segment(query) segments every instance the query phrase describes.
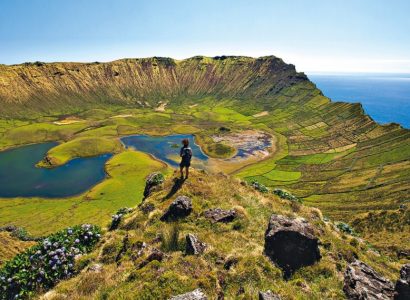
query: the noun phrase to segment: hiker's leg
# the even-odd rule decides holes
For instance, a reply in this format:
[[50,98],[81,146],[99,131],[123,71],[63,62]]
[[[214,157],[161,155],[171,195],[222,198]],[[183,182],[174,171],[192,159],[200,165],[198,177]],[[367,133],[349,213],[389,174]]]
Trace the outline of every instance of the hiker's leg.
[[187,166],[186,169],[186,178],[188,178],[189,174],[189,166]]
[[182,179],[183,175],[183,167],[181,164],[180,169],[180,176]]

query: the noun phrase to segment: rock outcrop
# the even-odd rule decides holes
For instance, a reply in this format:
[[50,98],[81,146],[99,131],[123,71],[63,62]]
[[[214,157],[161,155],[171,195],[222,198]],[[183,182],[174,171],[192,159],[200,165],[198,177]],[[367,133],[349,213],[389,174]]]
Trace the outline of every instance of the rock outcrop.
[[293,273],[295,271],[301,267],[311,265],[318,261],[321,257],[318,245],[318,238],[315,236],[313,228],[307,221],[300,219],[291,219],[282,215],[277,215],[275,214],[271,216],[268,227],[265,233],[265,238],[264,253],[284,271],[284,277],[289,278]]
[[167,210],[161,218],[161,221],[168,221],[177,220],[185,217],[189,215],[192,211],[192,201],[189,197],[183,196],[178,196],[175,201],[171,203],[171,204]]
[[395,295],[394,299],[397,300],[401,300],[410,299],[410,263],[404,265],[403,266],[400,271],[400,278],[397,280],[395,288]]
[[175,296],[170,298],[170,300],[206,300],[208,299],[206,295],[203,293],[201,289],[195,289],[197,290],[183,294]]
[[164,176],[160,173],[153,173],[149,175],[146,180],[146,183],[143,195],[144,199],[145,199],[150,196],[155,189],[164,182]]
[[231,222],[235,219],[237,215],[236,211],[232,209],[230,210],[224,210],[220,208],[213,208],[215,209],[210,209],[204,212],[205,217],[210,219],[214,222],[221,222],[226,223]]
[[259,300],[281,300],[281,297],[278,295],[273,293],[273,292],[269,290],[265,292],[260,291],[259,294]]
[[186,244],[185,253],[189,255],[197,255],[202,254],[205,250],[207,246],[207,245],[199,240],[198,240],[197,236],[192,234],[188,234],[187,236],[186,234]]
[[355,299],[359,300],[364,299],[373,299],[382,300],[393,299],[394,293],[394,286],[389,280],[383,277],[366,264],[358,260],[348,265],[344,275],[344,285],[343,290],[348,299]]

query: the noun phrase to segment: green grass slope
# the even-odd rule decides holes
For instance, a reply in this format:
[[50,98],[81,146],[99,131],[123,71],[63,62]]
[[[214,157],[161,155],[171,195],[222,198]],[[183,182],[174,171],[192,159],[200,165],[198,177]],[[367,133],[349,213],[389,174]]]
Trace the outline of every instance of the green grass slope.
[[[348,262],[357,257],[388,278],[395,280],[398,276],[400,261],[391,260],[375,252],[363,241],[357,239],[353,236],[340,232],[333,223],[324,220],[319,210],[278,198],[271,194],[262,194],[236,180],[221,174],[217,175],[194,171],[191,177],[175,191],[175,176],[169,176],[161,188],[144,201],[143,208],[151,207],[151,210],[135,207],[134,211],[124,217],[116,230],[105,232],[100,243],[95,251],[79,259],[78,264],[82,270],[78,276],[60,283],[46,295],[48,299],[168,299],[172,296],[193,290],[199,287],[213,300],[222,295],[227,299],[257,299],[258,291],[269,289],[278,294],[284,299],[345,299],[343,291],[343,273]],[[281,270],[272,263],[263,253],[264,234],[271,213],[281,214],[291,217],[303,217],[314,226],[315,233],[321,241],[320,249],[322,258],[317,264],[300,269],[287,282],[283,279]],[[159,220],[170,203],[179,195],[191,197],[193,204],[193,212],[187,217],[177,222],[166,223]],[[213,223],[204,217],[203,212],[208,209],[216,207],[227,209],[235,209],[238,213],[237,219],[231,223]],[[209,245],[203,255],[184,255],[185,237],[188,233],[196,234],[200,240]],[[151,248],[157,248],[165,253],[163,259],[148,260],[147,256]],[[232,262],[228,268],[226,262]],[[100,264],[96,272],[96,264]]]
[[80,138],[74,139],[59,145],[49,150],[44,160],[37,165],[40,167],[55,167],[63,165],[72,159],[78,157],[90,157],[99,155],[107,153],[117,153],[121,151],[122,146],[119,140],[97,137],[84,137]]

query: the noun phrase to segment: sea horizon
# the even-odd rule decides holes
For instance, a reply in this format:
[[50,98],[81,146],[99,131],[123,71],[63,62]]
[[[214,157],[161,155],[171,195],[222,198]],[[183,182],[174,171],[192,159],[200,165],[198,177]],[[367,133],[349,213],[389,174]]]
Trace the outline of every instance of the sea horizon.
[[410,128],[410,73],[368,73],[356,72],[346,73],[340,72],[328,73],[323,72],[319,73],[306,73],[310,80],[328,97],[333,101],[340,101],[352,103],[361,103],[366,113],[370,116],[377,122],[382,124],[393,123],[397,123],[406,128]]

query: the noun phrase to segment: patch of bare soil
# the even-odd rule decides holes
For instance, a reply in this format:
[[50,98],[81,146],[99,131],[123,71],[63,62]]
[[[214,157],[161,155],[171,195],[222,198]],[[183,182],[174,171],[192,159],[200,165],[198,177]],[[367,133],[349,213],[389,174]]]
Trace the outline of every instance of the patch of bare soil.
[[155,107],[155,111],[160,112],[164,112],[168,103],[169,102],[164,102],[161,101],[160,100],[159,105],[156,109]]
[[134,115],[130,114],[121,114],[119,115],[112,116],[109,118],[120,118],[131,117]]
[[84,121],[83,120],[73,116],[71,116],[57,121],[52,122],[54,123],[52,124],[61,125],[67,125],[76,123],[80,122]]
[[256,118],[265,116],[269,115],[269,112],[268,111],[264,111],[253,115],[253,117],[255,117]]
[[239,169],[267,158],[276,152],[276,138],[264,132],[252,130],[248,130],[244,131],[211,136],[215,142],[223,142],[237,149],[237,154],[233,157],[229,159],[216,159],[210,158],[208,161],[208,168],[215,171],[222,171],[229,174],[234,172]]
[[211,136],[215,142],[222,142],[237,149],[238,152],[232,159],[248,158],[250,156],[254,156],[258,157],[263,158],[269,155],[271,151],[270,151],[273,144],[272,141],[272,136],[264,132],[252,130],[247,130],[245,131]]

